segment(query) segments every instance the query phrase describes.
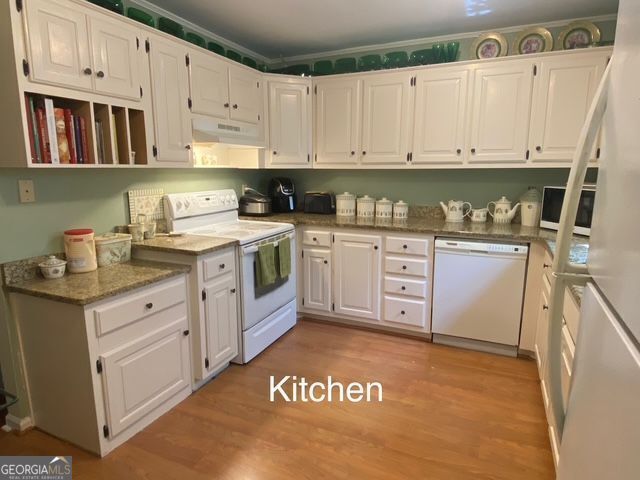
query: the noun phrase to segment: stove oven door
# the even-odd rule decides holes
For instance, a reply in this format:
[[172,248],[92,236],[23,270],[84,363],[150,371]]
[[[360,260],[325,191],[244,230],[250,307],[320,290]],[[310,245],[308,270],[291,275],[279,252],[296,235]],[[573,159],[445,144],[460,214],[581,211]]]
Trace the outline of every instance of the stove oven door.
[[[290,231],[273,237],[240,247],[241,278],[242,296],[242,328],[244,332],[258,323],[277,310],[296,298],[296,258],[295,231]],[[256,271],[258,244],[271,242],[276,243],[283,237],[289,237],[291,241],[291,274],[285,278],[278,278],[275,283],[266,287],[257,288]]]

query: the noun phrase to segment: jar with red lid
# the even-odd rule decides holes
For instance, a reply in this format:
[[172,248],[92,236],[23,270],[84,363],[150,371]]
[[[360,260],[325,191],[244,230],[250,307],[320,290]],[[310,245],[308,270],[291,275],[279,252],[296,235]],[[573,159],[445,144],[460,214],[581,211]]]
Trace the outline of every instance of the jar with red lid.
[[72,273],[83,273],[93,271],[97,269],[97,262],[94,237],[94,231],[91,229],[72,229],[64,232],[64,244],[68,270]]

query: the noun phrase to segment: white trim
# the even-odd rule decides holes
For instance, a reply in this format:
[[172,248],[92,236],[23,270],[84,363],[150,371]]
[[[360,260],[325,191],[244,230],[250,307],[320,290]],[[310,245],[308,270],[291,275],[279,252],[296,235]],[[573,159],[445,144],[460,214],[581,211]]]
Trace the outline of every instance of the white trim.
[[34,425],[31,417],[25,417],[21,418],[16,416],[12,414],[8,414],[6,417],[6,425],[10,427],[14,431],[23,432],[28,429],[33,427]]
[[135,5],[146,9],[158,15],[166,17],[178,22],[192,31],[206,36],[218,42],[223,43],[225,48],[229,47],[239,52],[250,56],[257,60],[266,63],[271,63],[275,59],[271,59],[238,44],[214,33],[175,14],[151,3],[147,0],[134,0]]
[[[267,64],[284,63],[313,60],[328,57],[343,55],[348,55],[370,51],[415,46],[438,42],[445,42],[455,40],[476,38],[479,34],[486,33],[487,30],[430,37],[426,37],[403,41],[399,41],[380,44],[373,44],[336,50],[319,52],[310,54],[297,55],[267,60]],[[569,19],[548,22],[493,29],[502,33],[515,33],[530,27],[542,25],[547,28],[561,27],[578,20],[586,20],[594,22],[617,20],[617,14],[609,14],[592,17],[588,17]]]

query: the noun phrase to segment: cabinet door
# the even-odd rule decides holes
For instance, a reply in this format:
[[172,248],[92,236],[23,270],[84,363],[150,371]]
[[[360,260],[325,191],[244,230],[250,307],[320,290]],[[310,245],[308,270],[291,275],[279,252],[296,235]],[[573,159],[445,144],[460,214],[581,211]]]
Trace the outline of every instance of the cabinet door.
[[478,163],[524,163],[526,159],[530,114],[533,72],[533,63],[529,61],[510,61],[483,68],[477,68],[474,73],[473,95],[469,147],[469,162]]
[[327,249],[317,249],[309,248],[303,250],[303,284],[304,282],[303,304],[305,308],[324,311],[328,312],[331,311],[331,252]]
[[205,318],[207,334],[207,346],[210,372],[229,362],[238,352],[238,326],[235,279],[233,275],[228,274],[205,286],[206,297],[205,302]]
[[582,127],[592,100],[606,66],[607,54],[597,53],[587,55],[545,58],[540,61],[533,98],[530,149],[533,162],[571,162]]
[[189,337],[183,334],[188,324],[186,316],[171,324],[122,347],[101,356],[103,368],[102,378],[110,437],[114,437],[186,387],[190,389]]
[[378,75],[368,76],[363,80],[362,148],[361,164],[384,165],[404,165],[408,163],[411,96],[412,92],[411,83],[411,75],[407,73],[383,73]]
[[31,0],[25,3],[25,16],[27,27],[29,33],[27,39],[30,48],[30,57],[31,75],[33,80],[57,85],[65,87],[77,88],[90,90],[93,86],[93,79],[87,27],[87,18],[81,8],[69,8],[68,4],[63,4],[55,0]]
[[264,103],[262,83],[260,74],[244,69],[231,66],[229,69],[229,89],[230,111],[230,119],[238,121],[257,125],[262,122],[262,114]]
[[190,64],[190,82],[192,105],[191,112],[211,116],[218,118],[225,119],[229,118],[229,73],[227,63],[210,55],[206,55],[195,51],[189,52]]
[[462,164],[466,155],[465,138],[469,70],[455,69],[440,69],[433,71],[421,71],[416,77],[415,117],[412,153],[412,164]]
[[156,162],[187,164],[191,161],[191,147],[192,131],[188,106],[188,72],[185,61],[186,51],[176,43],[157,38],[151,41],[151,71],[157,155]]
[[360,81],[353,79],[341,79],[339,80],[318,80],[314,88],[316,98],[315,123],[316,133],[315,156],[315,163],[320,166],[352,166],[358,164],[359,154],[359,129],[361,113],[361,106]]
[[334,247],[335,269],[334,283],[335,309],[336,313],[376,320],[380,320],[379,309],[381,285],[380,286],[381,237],[372,235],[350,234],[336,233]]
[[294,83],[276,82],[269,82],[269,137],[270,143],[269,166],[273,167],[310,166],[310,143],[311,122],[310,87],[309,82]]
[[538,369],[541,379],[544,375],[544,370],[546,366],[547,347],[548,331],[549,327],[548,322],[548,305],[549,307],[548,293],[544,286],[543,287],[540,297],[540,301],[538,318],[535,341],[535,350]]
[[140,85],[137,53],[139,46],[139,41],[134,30],[117,23],[93,17],[90,18],[91,40],[94,62],[95,90],[99,93],[103,93],[115,96],[140,100]]

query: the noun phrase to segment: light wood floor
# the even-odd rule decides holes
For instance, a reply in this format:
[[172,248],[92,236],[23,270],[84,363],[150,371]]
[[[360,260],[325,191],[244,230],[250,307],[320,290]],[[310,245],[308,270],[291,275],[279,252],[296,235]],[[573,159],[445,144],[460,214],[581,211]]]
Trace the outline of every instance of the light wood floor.
[[[308,321],[304,321],[247,366],[234,366],[102,460],[36,430],[22,436],[0,433],[0,454],[45,455],[73,455],[75,479],[394,479],[553,479],[554,473],[535,362],[438,346],[421,341]],[[377,381],[383,383],[383,403],[269,403],[269,376],[303,375],[310,381],[324,380],[328,374],[343,383]]]

